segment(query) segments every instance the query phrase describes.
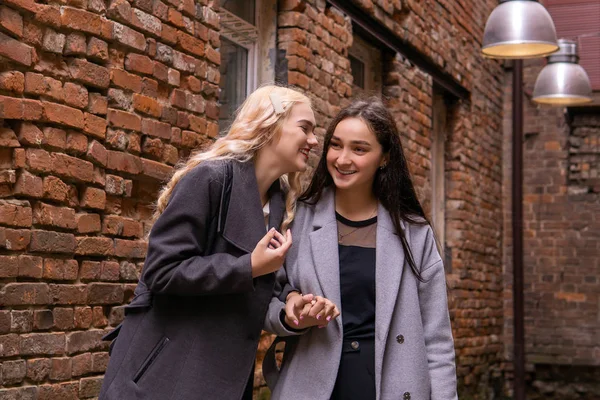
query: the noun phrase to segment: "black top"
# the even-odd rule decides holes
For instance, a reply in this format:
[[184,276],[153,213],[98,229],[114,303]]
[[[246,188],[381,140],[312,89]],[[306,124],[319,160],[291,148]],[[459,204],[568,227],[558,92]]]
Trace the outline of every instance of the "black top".
[[359,221],[351,221],[336,213],[336,217],[338,225],[340,282],[343,327],[345,340],[364,339],[375,339],[375,277],[376,255],[375,245],[377,216],[367,220]]

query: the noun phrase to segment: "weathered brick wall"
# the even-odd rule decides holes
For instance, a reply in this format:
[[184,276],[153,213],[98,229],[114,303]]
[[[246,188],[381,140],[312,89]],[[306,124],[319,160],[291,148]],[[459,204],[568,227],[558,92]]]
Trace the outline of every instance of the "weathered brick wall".
[[146,251],[145,237],[160,182],[168,178],[178,159],[217,135],[219,66],[219,19],[206,0],[137,0],[133,1],[75,0],[38,3],[33,0],[4,0],[0,6],[0,197],[0,398],[78,399],[96,397],[108,359],[107,345],[98,339],[123,318],[122,306],[130,300]]
[[[538,107],[526,95],[524,119],[524,225],[525,337],[529,395],[533,399],[595,399],[599,397],[600,351],[598,347],[600,275],[600,241],[600,189],[597,184],[598,165],[600,149],[597,138],[600,133],[600,119],[596,112],[567,115],[564,108]],[[510,228],[510,158],[511,145],[510,72],[506,79],[505,145],[506,225]],[[539,60],[526,63],[524,78],[526,93],[530,94],[541,67]],[[512,280],[511,249],[508,245],[505,250],[506,281]],[[511,229],[505,229],[505,243],[511,244]],[[512,303],[508,302],[506,313],[512,315]],[[506,298],[512,297],[512,290],[507,285]]]

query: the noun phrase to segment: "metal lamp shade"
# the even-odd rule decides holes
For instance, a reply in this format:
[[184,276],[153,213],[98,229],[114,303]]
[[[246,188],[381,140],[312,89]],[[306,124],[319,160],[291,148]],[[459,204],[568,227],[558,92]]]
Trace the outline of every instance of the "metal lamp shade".
[[558,49],[556,33],[553,21],[550,15],[544,7],[536,1],[528,0],[504,0],[491,13],[485,26],[482,50],[483,55],[491,58],[520,59],[542,57],[552,53]]
[[533,97],[533,101],[543,104],[566,106],[576,105],[591,102],[592,87],[588,76],[585,70],[578,63],[577,46],[576,41],[560,39],[559,41],[560,50],[549,57],[548,58],[548,63],[542,70],[538,76],[534,88]]

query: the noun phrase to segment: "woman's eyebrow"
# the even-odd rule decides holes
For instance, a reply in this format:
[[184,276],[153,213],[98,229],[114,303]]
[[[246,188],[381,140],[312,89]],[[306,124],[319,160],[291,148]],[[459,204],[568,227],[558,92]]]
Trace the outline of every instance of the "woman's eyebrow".
[[311,126],[312,127],[316,126],[315,125],[312,121],[304,119],[300,119],[302,120],[298,120],[298,123],[305,123]]

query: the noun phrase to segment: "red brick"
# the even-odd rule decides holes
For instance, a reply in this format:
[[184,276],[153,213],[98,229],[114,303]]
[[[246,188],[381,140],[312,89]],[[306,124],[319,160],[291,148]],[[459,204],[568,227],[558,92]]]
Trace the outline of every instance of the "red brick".
[[85,304],[87,290],[86,285],[50,284],[49,288],[51,300],[51,304],[58,305],[66,305]]
[[137,115],[123,111],[112,109],[108,109],[108,118],[110,125],[120,128],[138,131],[142,130],[141,129],[141,118]]
[[216,104],[212,102],[208,102],[207,104],[206,102],[206,111],[205,109],[206,116],[214,120],[218,120],[219,118],[219,106]]
[[75,327],[81,329],[86,329],[90,327],[92,323],[92,309],[89,307],[75,307]]
[[102,233],[107,235],[111,235],[129,237],[142,237],[142,224],[139,222],[132,219],[113,215],[107,215],[103,220],[102,229]]
[[211,137],[212,138],[217,138],[219,134],[219,127],[217,123],[209,122],[207,122],[207,133],[206,131],[207,136]]
[[107,163],[108,154],[106,149],[103,145],[98,142],[94,140],[89,146],[87,153],[87,158],[91,161],[103,167],[105,167]]
[[88,33],[107,39],[112,39],[112,30],[111,23],[107,23],[108,21],[102,19],[99,15],[76,8],[62,6],[61,9],[61,22],[64,27],[74,30]]
[[119,196],[123,194],[125,190],[125,179],[119,176],[106,174],[106,179],[105,190],[107,194]]
[[108,110],[107,103],[108,105],[107,98],[103,96],[99,93],[89,93],[88,111],[93,114],[106,115]]
[[210,47],[205,48],[206,57],[208,60],[216,65],[220,65],[221,61],[220,53],[212,48]]
[[[169,68],[163,64],[159,62],[154,62],[153,68],[153,72],[152,73],[154,77],[161,81],[166,82],[168,81],[168,72]],[[0,86],[1,88],[1,83]]]
[[146,47],[146,42],[144,36],[140,33],[128,27],[118,23],[114,23],[112,32],[114,38],[120,43],[126,46],[134,49],[140,51],[145,51]]
[[71,359],[67,357],[61,358],[52,358],[51,363],[51,368],[49,376],[51,380],[60,381],[67,380],[71,378],[71,373],[72,363]]
[[186,96],[186,108],[191,111],[197,113],[204,113],[205,109],[205,102],[202,96],[189,93],[187,93]]
[[33,94],[42,95],[46,93],[48,89],[46,86],[46,82],[44,82],[44,75],[30,72],[27,72],[25,75],[24,87],[25,93]]
[[81,213],[76,215],[77,229],[77,233],[94,233],[100,231],[100,216],[97,214],[91,214]]
[[69,126],[82,129],[84,125],[83,116],[81,111],[73,108],[53,103],[42,101],[44,118],[46,121]]
[[117,257],[130,258],[144,258],[146,255],[147,247],[147,243],[144,241],[133,241],[127,240],[115,239],[115,254]]
[[47,52],[59,54],[62,54],[64,47],[66,39],[65,35],[54,31],[54,30],[47,28],[45,31],[43,39],[42,49]]
[[4,286],[1,296],[2,304],[6,306],[19,305],[34,305],[39,304],[41,305],[49,303],[49,294],[48,285],[44,283],[9,283]]
[[103,261],[101,269],[100,280],[107,281],[119,281],[120,273],[120,267],[119,263],[112,261]]
[[13,360],[11,361],[5,361],[2,365],[1,372],[3,379],[3,385],[12,385],[17,384],[22,382],[26,375],[26,360]]
[[[37,359],[31,359],[27,360],[27,378],[35,382],[41,382],[45,380],[48,376],[50,371],[51,365],[50,359],[44,358]],[[51,313],[49,310],[43,310],[46,312]],[[28,397],[24,397],[25,400]]]
[[131,25],[141,30],[151,34],[157,37],[161,37],[162,24],[160,20],[154,16],[144,12],[138,9],[133,9],[131,19]]
[[0,32],[0,55],[26,66],[30,66],[32,62],[32,47],[22,43]]
[[108,324],[108,320],[104,314],[103,307],[99,306],[97,306],[93,308],[93,326],[96,328],[102,328],[107,326]]
[[154,63],[149,57],[132,53],[128,54],[125,60],[125,67],[127,70],[149,75],[153,74],[154,70]]
[[4,6],[0,7],[0,26],[1,26],[8,31],[19,37],[23,36],[23,19],[21,15],[16,11]]
[[122,284],[103,283],[90,283],[88,286],[88,304],[119,304],[123,303],[124,293]]
[[108,88],[110,83],[110,77],[109,70],[106,68],[86,61],[81,59],[73,59],[69,66],[70,73],[73,79],[74,79],[90,86],[101,88]]
[[35,20],[42,25],[49,25],[57,29],[61,28],[61,19],[60,10],[58,6],[53,5],[49,5],[39,4],[35,16]]
[[20,144],[13,130],[9,128],[0,127],[0,147],[20,147]]
[[18,277],[36,278],[38,279],[42,277],[43,273],[43,262],[41,257],[37,257],[26,255],[19,255],[18,260]]
[[107,169],[119,171],[124,172],[135,175],[142,172],[142,163],[139,157],[124,153],[116,151],[108,151],[108,158]]
[[163,144],[161,140],[157,138],[155,139],[148,137],[146,137],[143,142],[142,148],[142,152],[143,152],[145,156],[149,156],[151,158],[160,160],[163,150]]
[[93,179],[93,164],[89,162],[61,153],[52,153],[51,158],[52,158],[53,170],[56,174],[79,180],[85,182],[91,182]]
[[42,385],[38,387],[38,400],[55,400],[59,399],[64,400],[78,400],[78,383],[69,382],[68,383],[46,384]]
[[0,278],[14,278],[18,276],[18,271],[19,267],[18,260],[16,256],[0,256]]
[[19,354],[19,341],[20,337],[16,334],[9,334],[0,336],[0,357],[9,357],[14,356]]
[[178,112],[177,125],[179,127],[183,129],[185,129],[189,128],[190,121],[189,120],[189,113],[185,111],[180,111],[182,112]]
[[196,132],[202,134],[206,134],[207,132],[207,122],[205,118],[201,118],[194,115],[189,115],[190,124],[190,128]]
[[106,119],[99,117],[89,113],[84,113],[84,126],[83,131],[97,138],[101,139],[105,139],[106,135],[106,131],[107,125]]
[[53,176],[48,176],[43,179],[43,197],[61,202],[66,200],[68,195],[69,190],[69,186],[62,181],[58,178]]
[[65,350],[65,333],[31,333],[33,334],[22,335],[20,339],[20,347],[21,355],[27,356],[34,355],[57,355],[64,354]]
[[82,207],[103,210],[105,206],[106,198],[106,193],[102,190],[97,188],[89,187],[85,187],[82,194],[80,203]]
[[95,372],[101,372],[103,373],[106,369],[108,364],[109,358],[108,353],[96,352],[97,353],[92,353],[92,371]]
[[202,22],[210,28],[212,28],[216,30],[220,30],[220,26],[219,21],[220,19],[218,14],[207,6],[203,6],[198,8],[196,15],[200,20]]
[[30,250],[34,252],[66,253],[73,253],[75,249],[76,244],[74,235],[65,233],[37,230],[31,230],[31,237]]
[[69,330],[73,329],[74,325],[74,313],[72,308],[66,308],[58,307],[53,309],[53,323],[57,329],[64,330]]
[[32,211],[30,203],[28,201],[8,200],[0,200],[0,224],[18,227],[30,227],[32,223]]
[[76,260],[52,259],[44,259],[44,267],[43,278],[51,280],[76,280],[78,273],[78,264]]
[[141,142],[140,135],[136,133],[132,133],[128,135],[128,138],[127,151],[132,154],[138,155],[141,151]]
[[23,112],[22,119],[28,121],[36,121],[41,119],[43,110],[41,102],[36,100],[22,99]]
[[86,375],[92,372],[92,353],[85,353],[76,356],[72,358],[72,377],[79,377],[83,375]]
[[97,261],[83,261],[81,266],[80,277],[81,281],[94,281],[100,279],[100,275],[102,271],[102,263]]
[[148,78],[143,78],[142,81],[142,94],[153,98],[157,98],[158,96],[158,82],[152,79]]
[[173,8],[169,8],[168,13],[168,21],[172,24],[180,28],[184,27],[183,19],[183,15],[179,12]]
[[105,256],[114,254],[114,244],[112,239],[103,237],[77,237],[77,247],[75,253],[79,255],[92,255]]
[[88,140],[86,136],[82,134],[73,131],[69,131],[67,135],[66,149],[71,152],[77,155],[81,155],[87,152],[88,146]]
[[174,69],[170,68],[169,67],[168,74],[168,81],[169,85],[174,86],[180,86],[180,72]]
[[161,120],[172,125],[175,125],[177,121],[177,117],[178,113],[177,109],[168,106],[164,106],[163,109],[163,113],[161,117]]
[[163,25],[161,35],[161,39],[166,43],[171,45],[175,45],[177,42],[177,29],[172,27],[168,25]]
[[71,230],[76,228],[75,212],[72,208],[64,207],[58,207],[40,202],[35,205],[33,217],[33,220],[36,225],[41,225],[45,226],[62,228]]
[[[54,325],[52,311],[48,310],[35,310],[34,313],[34,322],[33,322],[35,330],[46,330],[51,329]],[[28,372],[28,377],[33,380],[37,380],[32,378]]]
[[109,343],[101,340],[101,337],[105,335],[107,332],[103,330],[88,330],[88,331],[68,333],[67,338],[67,354],[82,353],[92,351],[104,351],[108,349]]
[[0,89],[17,93],[23,93],[24,89],[24,82],[25,82],[23,73],[18,71],[10,71],[6,72],[0,73]]
[[115,0],[111,2],[109,7],[107,11],[107,15],[112,19],[127,24],[131,19],[131,5],[125,0]]
[[41,149],[31,148],[26,149],[26,161],[31,171],[44,173],[51,172],[53,167],[51,153]]
[[[33,310],[11,310],[11,332],[18,333],[27,333],[33,330]],[[23,372],[23,376],[25,375]]]
[[37,176],[33,175],[27,171],[23,170],[18,175],[14,190],[14,195],[22,195],[30,197],[38,198],[42,197],[43,193],[43,183],[42,178]]
[[84,109],[88,104],[88,92],[86,88],[80,85],[69,82],[64,84],[64,98],[66,103],[74,107]]
[[89,58],[97,60],[101,62],[105,62],[109,59],[108,48],[108,44],[104,41],[93,37],[89,39],[87,47],[87,55]]
[[46,127],[43,129],[43,133],[47,147],[59,150],[64,150],[66,147],[66,133],[64,130],[51,127]]
[[23,107],[23,101],[20,99],[4,96],[0,96],[0,118],[9,119],[22,119],[24,114]]
[[178,150],[176,147],[168,144],[164,146],[162,158],[163,161],[170,165],[176,165],[179,159],[179,155]]
[[[162,112],[162,108],[160,104],[154,99],[149,97],[137,94],[133,94],[133,105],[136,111],[156,117],[160,117]],[[136,130],[141,130],[141,125],[139,129]]]
[[195,55],[199,57],[204,57],[205,53],[204,48],[204,42],[189,35],[181,31],[177,31],[178,42],[179,46],[186,51]]
[[202,82],[194,76],[191,75],[186,78],[187,87],[193,92],[198,93],[201,91],[202,86]]
[[68,35],[67,35],[65,44],[64,53],[66,55],[86,55],[86,36],[78,32],[74,32]]
[[0,230],[0,248],[4,248],[8,250],[18,251],[21,250],[25,250],[29,246],[31,238],[31,231],[27,230],[22,230],[5,228],[1,227]]

